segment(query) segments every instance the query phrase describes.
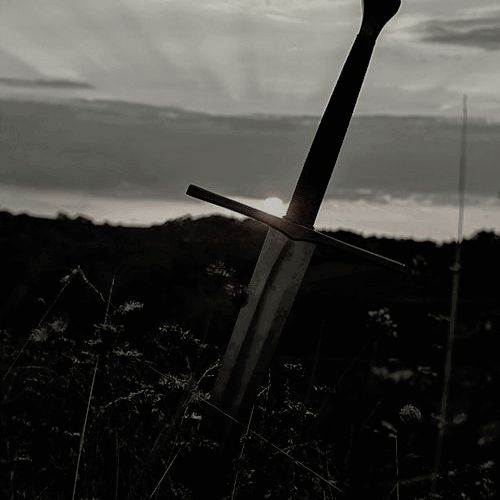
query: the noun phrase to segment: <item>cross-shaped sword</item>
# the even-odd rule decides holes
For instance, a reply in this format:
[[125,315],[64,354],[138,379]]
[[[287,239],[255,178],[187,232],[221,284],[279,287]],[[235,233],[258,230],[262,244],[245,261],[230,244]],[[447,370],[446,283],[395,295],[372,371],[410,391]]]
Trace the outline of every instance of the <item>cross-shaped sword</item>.
[[269,229],[248,288],[248,301],[240,311],[213,390],[214,402],[234,416],[239,412],[240,408],[267,369],[314,250],[320,244],[332,246],[396,269],[404,268],[403,264],[333,238],[314,230],[313,226],[349,125],[377,38],[385,24],[396,14],[400,6],[400,0],[362,0],[363,16],[360,30],[351,49],[318,128],[295,189],[285,217],[280,218],[193,185],[188,186],[187,194],[194,197],[237,212],[267,225]]

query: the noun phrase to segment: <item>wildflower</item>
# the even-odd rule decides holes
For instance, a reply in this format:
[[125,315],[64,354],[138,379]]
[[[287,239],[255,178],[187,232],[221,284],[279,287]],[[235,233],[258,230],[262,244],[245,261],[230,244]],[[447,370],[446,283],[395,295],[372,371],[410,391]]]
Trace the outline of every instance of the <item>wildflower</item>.
[[393,320],[388,308],[385,307],[377,310],[373,310],[368,312],[369,321],[369,325],[373,327],[381,333],[393,338],[398,338],[398,324]]
[[31,334],[31,338],[33,342],[46,342],[48,338],[49,335],[46,327],[45,326],[41,326],[32,330]]
[[61,318],[56,318],[55,320],[50,323],[48,325],[51,331],[55,333],[61,334],[65,332],[67,328],[68,325],[66,321],[65,321]]
[[397,438],[398,432],[395,426],[389,422],[384,420],[380,421],[381,427],[380,431],[377,430],[376,432],[380,432],[381,431],[385,433],[389,438]]
[[210,276],[225,278],[230,278],[235,274],[235,269],[227,266],[223,261],[219,260],[210,264],[206,269],[207,274]]
[[402,422],[406,424],[417,423],[422,420],[422,416],[421,412],[418,408],[411,404],[407,404],[401,408],[399,412],[399,416]]
[[123,314],[138,310],[142,310],[144,306],[144,304],[140,302],[136,301],[128,301],[119,307],[119,313]]
[[248,294],[247,287],[243,285],[234,283],[229,283],[224,286],[224,290],[231,298],[235,306],[240,308],[246,305],[248,298]]

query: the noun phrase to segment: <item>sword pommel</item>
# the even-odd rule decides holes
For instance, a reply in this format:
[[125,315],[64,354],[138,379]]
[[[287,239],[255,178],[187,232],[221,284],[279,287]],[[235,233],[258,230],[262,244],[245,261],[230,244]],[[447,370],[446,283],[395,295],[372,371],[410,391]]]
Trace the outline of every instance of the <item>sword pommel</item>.
[[385,25],[398,11],[401,4],[401,0],[363,0],[363,16],[360,33],[377,37]]

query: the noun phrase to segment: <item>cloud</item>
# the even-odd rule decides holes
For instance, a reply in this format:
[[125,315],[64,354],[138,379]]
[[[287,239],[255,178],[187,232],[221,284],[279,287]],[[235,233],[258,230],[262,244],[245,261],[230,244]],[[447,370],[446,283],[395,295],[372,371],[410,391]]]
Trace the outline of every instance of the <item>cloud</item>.
[[[362,0],[183,0],[45,0],[17,0],[3,3],[0,19],[0,76],[30,80],[66,80],[87,82],[96,89],[62,90],[59,95],[72,95],[176,106],[227,114],[255,112],[297,114],[321,113],[359,25]],[[449,91],[450,86],[476,89],[475,109],[481,106],[487,116],[500,120],[497,51],[468,48],[479,35],[476,31],[488,28],[498,33],[494,20],[500,18],[498,0],[475,0],[471,9],[471,0],[405,0],[400,13],[390,24],[380,40],[357,108],[358,112],[430,113],[451,102],[459,103],[463,92]],[[0,94],[58,95],[58,89],[37,87],[24,88],[3,85]],[[481,46],[486,44],[482,31]],[[488,48],[495,46],[490,40]]]
[[0,86],[30,88],[41,88],[64,89],[93,89],[94,87],[88,83],[83,81],[60,79],[28,79],[18,78],[0,77]]
[[[185,200],[186,185],[193,183],[230,196],[261,198],[276,197],[287,200],[291,194],[316,127],[317,119],[310,117],[228,117],[189,112],[178,109],[98,101],[69,101],[62,104],[0,99],[0,115],[4,124],[0,146],[0,185],[78,192],[98,196],[171,200]],[[327,195],[339,198],[358,197],[361,189],[364,197],[381,193],[402,196],[414,193],[454,196],[461,122],[428,117],[354,117]],[[474,166],[468,174],[468,194],[495,197],[500,185],[498,170],[500,124],[488,124],[471,119],[469,126],[471,139],[468,156],[470,164]]]
[[464,14],[461,16],[449,19],[435,19],[426,21],[421,23],[416,27],[421,33],[420,37],[423,41],[435,43],[452,45],[490,50],[500,50],[500,9],[482,9],[473,13]]

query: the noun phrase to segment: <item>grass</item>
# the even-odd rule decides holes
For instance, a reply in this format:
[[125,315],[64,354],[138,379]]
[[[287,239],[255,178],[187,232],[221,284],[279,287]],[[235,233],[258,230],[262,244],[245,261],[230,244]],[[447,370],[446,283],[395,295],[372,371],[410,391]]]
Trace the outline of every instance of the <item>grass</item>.
[[[318,330],[306,333],[312,338],[310,356],[299,359],[281,350],[272,367],[265,385],[258,393],[252,412],[236,420],[211,402],[210,391],[222,349],[207,342],[216,332],[219,301],[212,300],[210,336],[204,327],[194,333],[173,322],[154,328],[142,328],[143,305],[138,302],[124,301],[114,294],[114,278],[107,299],[79,267],[62,279],[61,288],[26,341],[17,351],[9,332],[1,332],[8,366],[2,386],[2,435],[7,436],[2,448],[2,496],[6,498],[153,498],[310,498],[422,498],[428,494],[433,474],[434,451],[439,429],[439,393],[442,356],[414,361],[406,322],[389,307],[365,311],[365,328],[357,333],[364,341],[343,358],[330,362],[326,355],[333,335],[355,335],[355,331],[334,332],[325,320]],[[480,418],[473,426],[461,422],[448,427],[443,443],[460,451],[454,456],[444,454],[436,495],[466,495],[471,498],[495,498],[497,464],[489,447],[477,445],[472,454],[461,444],[476,439],[495,443],[494,401],[475,416],[473,407],[455,399],[450,406],[450,415],[467,411],[469,420]],[[63,297],[83,283],[104,320],[84,328],[80,322],[81,312]],[[431,350],[436,338],[445,340],[448,323],[420,308],[412,309],[409,323],[424,323],[436,333],[421,339],[423,353]],[[234,423],[242,443],[222,450],[216,436],[204,424],[208,419]],[[495,364],[485,366],[477,387],[490,379],[490,395],[498,378]],[[232,276],[224,275],[214,284],[224,290]],[[218,491],[209,491],[209,479],[217,479]],[[411,406],[416,408],[401,415],[399,410]],[[463,359],[457,365],[463,371]],[[481,430],[489,422],[490,430]]]

